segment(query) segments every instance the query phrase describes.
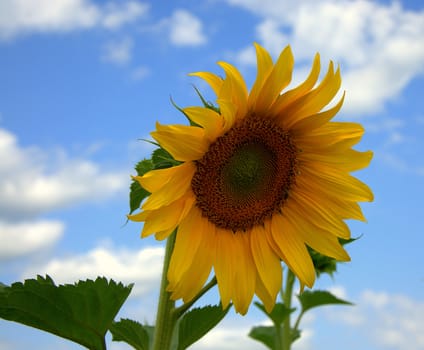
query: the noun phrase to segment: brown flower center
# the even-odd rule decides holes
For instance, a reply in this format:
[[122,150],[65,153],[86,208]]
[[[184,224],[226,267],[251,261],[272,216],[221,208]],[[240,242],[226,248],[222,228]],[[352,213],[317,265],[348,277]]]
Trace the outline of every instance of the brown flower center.
[[203,157],[196,162],[197,169],[193,177],[191,185],[196,198],[196,204],[201,210],[204,216],[218,227],[235,231],[246,230],[256,225],[261,224],[275,213],[280,211],[294,181],[296,172],[296,159],[297,149],[293,144],[289,134],[270,120],[251,115],[241,121],[213,143]]

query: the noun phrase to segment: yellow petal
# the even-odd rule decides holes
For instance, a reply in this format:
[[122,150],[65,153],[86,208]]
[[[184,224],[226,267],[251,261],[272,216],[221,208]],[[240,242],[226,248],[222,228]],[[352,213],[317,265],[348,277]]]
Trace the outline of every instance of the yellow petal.
[[284,88],[290,83],[294,64],[294,58],[290,46],[287,46],[281,53],[274,66],[263,85],[261,90],[258,95],[255,107],[253,109],[259,113],[263,113],[269,109]]
[[155,235],[155,239],[161,241],[167,238],[173,233],[175,229],[173,228],[169,228],[171,229],[164,230],[156,233]]
[[265,286],[263,282],[259,276],[256,279],[255,293],[263,303],[266,310],[269,314],[271,312],[275,305],[275,301],[276,301],[275,297],[271,296],[270,292],[269,291]]
[[232,298],[236,312],[243,314],[246,313],[254,294],[256,281],[256,272],[250,249],[250,243],[246,233],[232,233],[231,231],[219,229],[216,235],[216,248],[214,266],[222,303],[223,307],[227,307]]
[[171,297],[175,300],[181,298],[186,302],[192,300],[198,293],[205,283],[210,274],[212,268],[213,254],[215,243],[214,232],[214,228],[206,232],[202,232],[202,237],[198,249],[193,252],[186,252],[186,254],[194,254],[192,262],[188,267],[181,278],[177,283]]
[[313,178],[308,178],[303,175],[296,178],[296,187],[295,191],[301,193],[305,196],[313,196],[318,199],[323,207],[332,208],[339,214],[341,218],[346,219],[353,219],[363,221],[365,222],[366,220],[359,205],[355,202],[339,196],[338,193],[328,192],[323,188],[316,184]]
[[146,217],[144,225],[142,232],[142,237],[145,237],[153,233],[174,229],[187,214],[189,208],[193,206],[195,201],[195,197],[191,194],[179,199],[167,206],[163,207],[157,210],[149,211],[145,211],[149,214]]
[[171,287],[176,284],[192,262],[194,256],[200,244],[203,235],[208,233],[205,230],[204,220],[201,215],[200,211],[196,206],[192,206],[191,210],[180,224],[177,232],[175,244],[171,258],[167,276]]
[[373,194],[369,187],[361,181],[350,175],[339,172],[332,168],[327,168],[322,165],[317,170],[311,163],[309,167],[303,167],[299,169],[301,173],[305,173],[306,176],[310,176],[311,180],[313,178],[316,184],[320,186],[328,192],[332,192],[336,193],[341,197],[353,201],[373,201]]
[[200,159],[208,149],[209,143],[205,137],[204,128],[181,125],[161,125],[157,122],[156,126],[157,130],[151,133],[152,137],[177,160],[182,161],[187,161]]
[[345,149],[337,153],[328,151],[329,152],[313,152],[308,150],[308,152],[300,152],[298,156],[298,161],[301,161],[306,168],[311,164],[323,164],[328,167],[333,167],[341,171],[352,172],[367,167],[372,159],[374,153],[370,151],[362,152],[350,149]]
[[293,135],[304,135],[312,130],[320,127],[330,121],[339,111],[344,101],[345,94],[344,92],[342,97],[336,105],[332,108],[326,111],[312,115],[303,119],[299,120],[292,125],[290,129]]
[[315,56],[312,67],[310,73],[304,82],[295,88],[288,91],[284,93],[277,98],[270,111],[270,114],[276,116],[280,115],[281,110],[305,94],[312,89],[318,79],[320,70],[320,57],[318,53]]
[[223,83],[223,79],[220,77],[212,73],[208,72],[195,72],[188,75],[193,76],[197,76],[199,77],[208,83],[214,91],[216,96],[218,96],[221,89]]
[[357,123],[339,122],[330,122],[303,135],[296,135],[295,138],[296,144],[302,145],[300,147],[304,150],[328,149],[329,146],[339,150],[350,148],[357,143],[361,139],[364,132],[364,129],[362,125]]
[[299,217],[304,217],[306,221],[310,221],[314,224],[333,233],[335,235],[342,238],[349,239],[350,237],[350,231],[348,227],[341,217],[332,210],[332,207],[326,207],[322,205],[318,198],[317,200],[312,196],[306,196],[298,191],[294,191],[290,195],[292,210],[296,211]]
[[219,106],[221,114],[224,119],[224,122],[223,133],[227,132],[234,124],[236,120],[236,116],[237,110],[236,106],[231,101],[222,99],[218,99],[217,102]]
[[254,260],[258,273],[265,287],[268,291],[274,301],[282,285],[282,269],[280,259],[271,247],[268,242],[267,236],[271,234],[270,232],[266,230],[263,226],[257,225],[251,229],[251,247]]
[[299,279],[304,284],[311,288],[313,286],[315,279],[315,270],[310,256],[303,240],[297,231],[287,219],[286,217],[277,214],[273,216],[271,224],[272,236],[274,240],[279,248],[281,253],[281,257],[292,271]]
[[316,221],[313,221],[301,215],[293,209],[293,205],[289,207],[285,208],[285,215],[287,219],[295,229],[300,238],[309,246],[320,253],[340,261],[350,261],[350,257],[340,244],[336,236],[318,226]]
[[251,111],[256,102],[258,95],[262,88],[273,67],[273,63],[272,59],[270,55],[263,47],[256,43],[254,43],[256,49],[257,65],[257,74],[256,79],[254,83],[248,98],[248,107]]
[[[237,108],[237,113],[238,117],[245,117],[247,113],[247,103],[248,93],[246,85],[244,79],[238,70],[232,65],[226,62],[217,62],[224,70],[226,74],[226,78],[225,80],[229,82],[230,90],[230,96],[226,96],[221,89],[220,95],[217,97],[220,99],[227,99],[232,101]],[[223,83],[226,84],[226,82]]]
[[253,257],[251,252],[249,235],[245,233],[240,233],[233,234],[231,231],[230,235],[235,235],[237,246],[236,254],[238,263],[236,266],[234,292],[233,301],[236,312],[237,312],[243,315],[247,313],[250,304],[254,295],[256,282],[256,272]]
[[316,88],[300,98],[279,113],[286,115],[286,127],[289,128],[295,123],[304,118],[318,112],[332,100],[340,88],[341,82],[340,70],[338,68],[335,74],[333,71],[333,64],[331,61],[326,75],[317,88]]
[[216,231],[216,243],[214,265],[215,274],[217,279],[219,291],[223,308],[227,307],[232,299],[235,276],[235,272],[237,261],[234,252],[236,247],[234,235],[228,231],[223,229],[217,228]]
[[[186,237],[182,237],[178,248],[175,246],[170,266],[175,262],[179,265],[168,272],[168,277],[169,281],[168,290],[172,292],[171,298],[175,300],[181,298],[186,302],[191,300],[202,288],[211,272],[214,248],[215,236],[215,230],[213,225],[204,218],[198,218],[190,221],[197,226],[191,227],[192,230],[185,233]],[[196,242],[186,242],[192,239]],[[179,255],[174,258],[174,253]],[[181,226],[177,235],[177,241]],[[185,260],[178,263],[180,259]],[[177,253],[175,249],[180,249]],[[185,231],[188,227],[183,228]]]
[[142,210],[154,210],[160,207],[168,205],[183,196],[191,187],[191,181],[196,170],[196,167],[193,162],[186,162],[181,165],[177,166],[178,171],[174,172],[172,179],[165,184],[160,190],[153,192],[148,198],[142,206]]
[[220,114],[208,108],[200,107],[188,107],[183,110],[191,120],[204,128],[206,136],[213,142],[222,132],[223,126],[224,121]]
[[168,183],[168,181],[174,177],[174,175],[180,171],[184,164],[176,166],[170,168],[162,169],[152,170],[148,172],[142,176],[135,177],[142,187],[148,191],[152,193],[159,190]]
[[130,220],[136,222],[143,222],[145,221],[147,217],[150,212],[143,211],[132,215],[127,215],[128,220]]

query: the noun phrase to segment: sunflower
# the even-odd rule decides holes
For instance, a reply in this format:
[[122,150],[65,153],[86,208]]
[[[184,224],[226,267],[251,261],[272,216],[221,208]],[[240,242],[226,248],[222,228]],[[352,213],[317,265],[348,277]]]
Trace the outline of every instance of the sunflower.
[[173,300],[182,299],[186,302],[192,299],[204,285],[213,269],[216,277],[223,308],[232,302],[237,312],[245,315],[255,293],[264,304],[267,310],[271,312],[282,283],[282,261],[298,278],[302,286],[312,287],[315,279],[315,270],[307,247],[339,261],[350,261],[349,256],[339,242],[339,238],[348,239],[351,235],[345,219],[365,220],[358,202],[373,200],[373,195],[369,188],[349,173],[368,166],[373,152],[361,152],[351,149],[361,138],[364,131],[361,124],[331,121],[342,106],[344,95],[332,108],[322,111],[334,98],[341,85],[340,70],[331,63],[321,82],[317,84],[320,68],[319,53],[315,56],[311,70],[305,81],[295,88],[283,91],[291,81],[294,59],[289,46],[284,49],[274,64],[270,54],[256,43],[257,77],[249,93],[242,75],[233,65],[225,62],[218,63],[225,72],[225,79],[208,72],[199,72],[191,74],[207,81],[217,96],[217,109],[208,104],[181,109],[190,120],[192,125],[156,125],[156,130],[150,134],[180,164],[170,168],[153,170],[135,179],[151,194],[142,205],[140,213],[128,217],[132,220],[144,222],[142,238],[153,234],[160,240],[166,238],[178,227],[177,235],[168,271],[168,289]]

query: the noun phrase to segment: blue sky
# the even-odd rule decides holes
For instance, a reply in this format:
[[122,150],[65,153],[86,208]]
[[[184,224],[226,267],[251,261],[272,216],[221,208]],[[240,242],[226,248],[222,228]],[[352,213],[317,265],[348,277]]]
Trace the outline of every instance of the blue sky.
[[[199,103],[191,84],[196,84],[209,100],[215,99],[205,84],[186,74],[200,70],[220,73],[217,60],[226,60],[238,66],[250,84],[255,76],[255,58],[252,44],[255,40],[265,46],[275,57],[285,45],[291,44],[296,60],[294,84],[304,78],[315,52],[320,51],[324,65],[331,59],[340,64],[346,96],[345,105],[338,119],[362,122],[367,131],[358,149],[375,151],[372,166],[356,175],[371,186],[375,194],[375,202],[362,206],[369,223],[350,223],[353,235],[362,238],[348,248],[353,262],[341,266],[334,279],[322,277],[315,288],[326,288],[356,303],[355,307],[330,307],[312,312],[303,323],[304,335],[295,350],[318,349],[424,349],[424,275],[422,254],[423,236],[422,222],[424,187],[424,112],[422,94],[424,90],[424,7],[421,1],[281,1],[263,0],[154,1],[32,0],[1,0],[0,7],[0,281],[7,283],[49,273],[59,282],[71,282],[81,278],[103,275],[128,283],[136,282],[133,294],[120,316],[153,322],[164,243],[139,238],[140,226],[134,223],[125,224],[125,215],[128,211],[128,187],[134,163],[152,152],[148,143],[138,141],[154,129],[155,121],[183,123],[184,119],[170,104],[170,95],[181,107]],[[265,322],[262,316],[252,308],[246,317],[232,314],[210,335],[192,349],[265,349],[245,336],[250,327]],[[79,349],[55,337],[17,324],[0,321],[0,349]],[[217,295],[211,292],[208,301],[217,303]],[[127,349],[121,344],[112,344],[110,349]]]

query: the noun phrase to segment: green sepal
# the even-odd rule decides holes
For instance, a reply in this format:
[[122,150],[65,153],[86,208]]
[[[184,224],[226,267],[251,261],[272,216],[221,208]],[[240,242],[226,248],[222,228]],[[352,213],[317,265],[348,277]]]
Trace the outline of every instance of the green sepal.
[[112,333],[112,341],[121,341],[125,342],[137,350],[148,350],[152,347],[154,326],[143,325],[136,321],[128,319],[122,319],[118,322],[113,322],[110,328],[110,332]]
[[105,336],[116,315],[132,290],[132,285],[128,286],[98,277],[95,281],[91,280],[80,281],[76,283],[56,286],[50,276],[42,277],[37,275],[37,279],[28,279],[23,283],[19,282],[13,283],[10,287],[0,288],[0,317],[7,320],[16,322],[42,330],[72,341],[93,350],[106,350]]
[[275,325],[281,325],[284,321],[290,314],[296,310],[296,308],[293,308],[289,309],[282,303],[276,303],[271,313],[268,313],[262,303],[256,302],[254,302],[254,305],[266,314],[272,320]]
[[303,313],[312,308],[324,305],[335,304],[353,305],[352,303],[338,298],[328,291],[316,290],[314,291],[305,291],[297,296],[301,304],[302,308],[302,313]]
[[190,119],[188,115],[185,113],[184,109],[178,106],[172,98],[171,96],[170,98],[171,104],[172,104],[174,108],[175,108],[180,112],[186,117],[190,124],[190,126],[194,126],[199,127],[201,126],[199,125]]
[[211,109],[219,114],[220,114],[220,110],[219,107],[216,106],[210,102],[206,101],[206,100],[200,92],[197,87],[193,85],[193,87],[195,90],[205,108]]
[[229,310],[230,306],[225,309],[223,309],[221,305],[209,306],[211,305],[198,308],[194,308],[185,314],[179,323],[178,332],[178,345],[177,350],[183,350],[185,349],[197,341],[218,324],[225,316]]
[[310,255],[313,262],[313,263],[317,277],[320,277],[321,274],[329,274],[332,278],[334,274],[337,270],[337,260],[334,259],[317,252],[311,248],[307,247]]
[[276,330],[274,326],[258,326],[252,328],[248,335],[249,337],[262,343],[270,349],[273,350],[275,349],[275,341],[277,334],[276,335]]
[[[315,271],[318,278],[322,274],[327,274],[333,277],[333,275],[337,270],[337,265],[338,261],[333,258],[323,255],[309,247],[308,246],[308,250],[314,265]],[[355,241],[359,238],[343,239],[339,238],[339,242],[343,246]]]

